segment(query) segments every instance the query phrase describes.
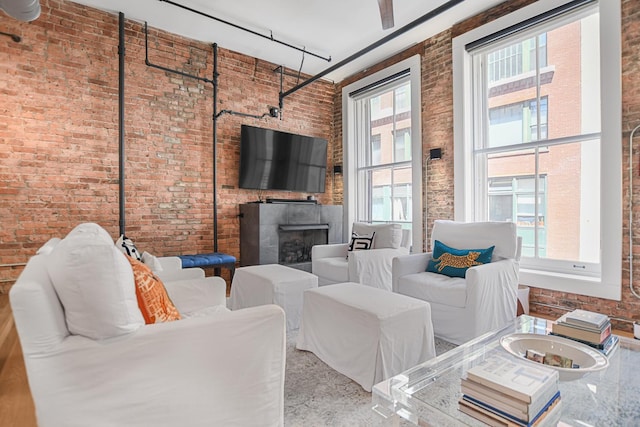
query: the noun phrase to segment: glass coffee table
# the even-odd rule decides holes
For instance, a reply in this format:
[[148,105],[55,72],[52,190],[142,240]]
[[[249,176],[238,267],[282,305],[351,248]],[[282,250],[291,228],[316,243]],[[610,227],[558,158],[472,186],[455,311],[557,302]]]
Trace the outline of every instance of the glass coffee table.
[[[458,410],[458,401],[462,395],[460,388],[460,380],[468,369],[496,352],[508,354],[500,344],[500,338],[513,333],[547,334],[551,327],[551,321],[524,315],[517,318],[513,325],[486,334],[415,367],[375,385],[372,391],[373,410],[379,414],[383,424],[395,425],[444,426],[480,426],[484,424]],[[640,341],[620,336],[618,346],[609,356],[609,365],[606,369],[588,374],[579,379],[560,382],[561,404],[559,419],[549,420],[546,424],[568,426],[640,426]]]

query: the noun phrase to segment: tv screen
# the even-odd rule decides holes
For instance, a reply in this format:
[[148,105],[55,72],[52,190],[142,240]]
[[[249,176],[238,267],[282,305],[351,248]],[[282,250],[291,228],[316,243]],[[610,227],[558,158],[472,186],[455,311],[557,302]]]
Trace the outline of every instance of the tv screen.
[[327,140],[323,139],[250,126],[242,125],[241,132],[239,187],[246,189],[277,190],[312,193],[324,193],[327,158]]

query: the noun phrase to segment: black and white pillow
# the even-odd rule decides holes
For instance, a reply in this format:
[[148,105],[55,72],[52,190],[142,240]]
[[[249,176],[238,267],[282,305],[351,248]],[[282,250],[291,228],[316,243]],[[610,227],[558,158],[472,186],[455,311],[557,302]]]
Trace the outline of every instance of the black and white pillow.
[[353,231],[352,234],[351,241],[348,249],[349,251],[362,250],[368,250],[372,248],[375,235],[375,231],[370,235],[359,235]]
[[121,235],[114,245],[125,254],[141,262],[141,254],[140,254],[132,240],[123,235]]

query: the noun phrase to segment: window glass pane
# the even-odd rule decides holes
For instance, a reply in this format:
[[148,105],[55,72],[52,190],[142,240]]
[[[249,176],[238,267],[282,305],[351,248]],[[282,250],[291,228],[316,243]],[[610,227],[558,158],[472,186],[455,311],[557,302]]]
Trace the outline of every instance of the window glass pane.
[[381,164],[381,134],[372,134],[371,137],[371,157],[369,165],[376,165]]
[[548,249],[545,257],[578,262],[599,262],[600,234],[600,158],[599,154],[600,146],[599,141],[588,141],[583,143],[576,143],[550,147],[547,153],[540,153],[540,169],[546,173],[546,206],[547,213],[544,218],[545,227],[547,231]]
[[[518,235],[522,237],[522,256],[553,259],[584,263],[598,263],[600,242],[599,192],[600,165],[599,141],[593,141],[552,146],[542,150],[532,150],[498,154],[487,156],[488,196],[488,219],[494,221],[514,221],[517,225]],[[538,184],[536,189],[536,165],[537,163]]]
[[[599,33],[597,13],[570,23],[544,31],[538,35],[486,53],[487,73],[485,102],[489,123],[487,148],[545,139],[552,139],[600,131],[599,54],[598,45],[590,42],[589,33]],[[539,58],[540,66],[536,68],[536,58]],[[520,54],[525,49],[528,55]]]
[[411,160],[411,139],[410,128],[405,128],[396,131],[395,144],[395,162],[399,162]]
[[407,112],[411,111],[411,97],[410,84],[406,83],[400,87],[395,90],[396,102],[396,114]]
[[371,221],[392,221],[392,194],[391,190],[392,186],[391,177],[392,176],[390,167],[376,170],[371,173],[372,212]]
[[535,170],[536,150],[528,150],[515,153],[492,155],[488,156],[487,165],[488,178],[489,220],[502,221],[510,221],[516,223],[518,236],[522,237],[522,256],[537,257],[545,250],[546,241],[540,239],[536,242],[536,235]]
[[406,222],[410,223],[412,220],[412,186],[411,167],[402,167],[394,170],[393,175],[394,186],[393,197],[393,218],[394,222]]

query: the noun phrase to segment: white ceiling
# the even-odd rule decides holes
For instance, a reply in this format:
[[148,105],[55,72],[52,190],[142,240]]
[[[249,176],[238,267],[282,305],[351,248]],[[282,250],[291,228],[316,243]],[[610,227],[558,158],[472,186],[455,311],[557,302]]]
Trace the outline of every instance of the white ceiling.
[[[394,0],[395,26],[387,31],[382,29],[377,0],[180,0],[170,1],[209,15],[298,47],[326,58],[331,57],[331,63],[305,53],[299,51],[160,0],[76,0],[75,2],[111,12],[123,12],[125,18],[148,23],[148,26],[204,42],[217,43],[219,47],[235,51],[296,70],[302,65],[302,72],[312,75],[319,73],[448,2],[444,0]],[[361,57],[327,74],[324,78],[337,82],[438,33],[465,19],[504,1],[500,0],[465,0],[438,16],[408,31]]]

